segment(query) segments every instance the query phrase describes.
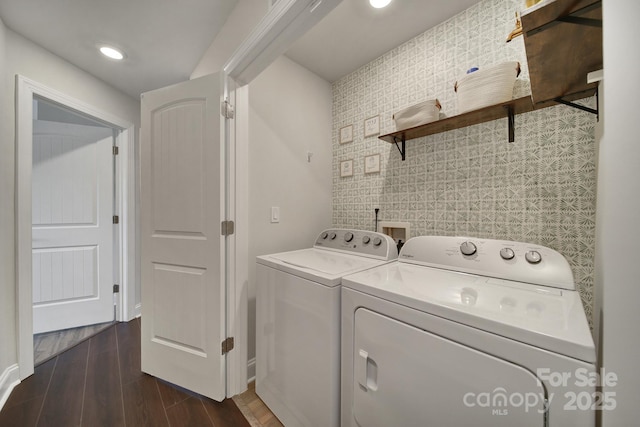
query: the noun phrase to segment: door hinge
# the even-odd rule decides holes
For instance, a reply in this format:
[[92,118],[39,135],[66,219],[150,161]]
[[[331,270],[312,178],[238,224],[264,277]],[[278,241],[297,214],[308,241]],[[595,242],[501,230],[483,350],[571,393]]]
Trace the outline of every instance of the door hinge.
[[226,221],[222,221],[221,226],[221,234],[224,236],[228,236],[234,234],[235,230],[235,226],[234,221],[228,220]]
[[221,115],[227,119],[233,119],[234,117],[234,107],[229,103],[230,102],[226,100],[221,103]]
[[232,337],[228,337],[221,343],[222,351],[222,355],[223,355],[234,349],[234,338]]
[[113,287],[113,293],[119,293],[119,286],[118,284],[114,284]]
[[112,148],[112,152],[114,156],[119,154],[119,147],[117,146],[113,146]]
[[114,224],[119,224],[119,217],[118,215],[114,215],[112,218],[113,225]]

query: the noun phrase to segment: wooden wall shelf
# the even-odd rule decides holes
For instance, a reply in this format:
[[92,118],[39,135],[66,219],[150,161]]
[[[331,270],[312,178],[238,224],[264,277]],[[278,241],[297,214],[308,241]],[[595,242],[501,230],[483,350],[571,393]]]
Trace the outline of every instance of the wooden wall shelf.
[[406,152],[405,147],[405,142],[409,140],[490,121],[502,118],[507,118],[509,125],[509,141],[513,143],[514,116],[523,113],[533,111],[533,104],[530,96],[524,97],[454,116],[445,118],[423,125],[383,135],[378,138],[392,144],[396,144],[404,161]]
[[597,83],[587,83],[587,74],[602,69],[602,11],[601,0],[544,0],[524,11],[521,17],[532,92],[531,96],[527,96],[477,110],[439,120],[435,122],[380,136],[380,139],[396,145],[404,161],[406,156],[406,141],[421,137],[478,124],[506,117],[508,121],[509,142],[514,142],[515,115],[563,103],[597,115],[598,111],[581,105],[575,105],[572,101],[597,94]]

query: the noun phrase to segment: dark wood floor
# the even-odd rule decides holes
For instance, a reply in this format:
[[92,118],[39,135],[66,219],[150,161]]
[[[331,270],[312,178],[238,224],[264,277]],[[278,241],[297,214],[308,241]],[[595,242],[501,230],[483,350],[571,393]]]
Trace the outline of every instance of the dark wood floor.
[[164,382],[141,372],[140,363],[140,322],[136,319],[130,322],[117,324],[37,367],[34,374],[16,387],[0,413],[0,426],[109,426],[212,426],[219,427],[250,426],[231,398],[219,403]]

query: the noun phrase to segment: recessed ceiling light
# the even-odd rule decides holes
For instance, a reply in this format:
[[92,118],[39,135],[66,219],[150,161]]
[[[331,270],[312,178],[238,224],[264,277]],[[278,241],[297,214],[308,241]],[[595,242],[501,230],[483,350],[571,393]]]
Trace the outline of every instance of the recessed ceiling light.
[[392,0],[369,0],[370,3],[372,7],[377,8],[382,8],[387,6],[391,1]]
[[101,46],[99,49],[102,54],[112,59],[118,60],[122,60],[124,58],[124,54],[119,50],[115,48],[108,46]]

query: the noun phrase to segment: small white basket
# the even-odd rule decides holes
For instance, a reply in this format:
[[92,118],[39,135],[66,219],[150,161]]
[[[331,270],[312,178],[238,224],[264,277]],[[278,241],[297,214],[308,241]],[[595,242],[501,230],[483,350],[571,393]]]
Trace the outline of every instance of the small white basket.
[[403,130],[432,122],[438,120],[441,107],[441,105],[437,99],[432,99],[406,108],[398,112],[393,115],[397,131]]
[[520,64],[516,61],[502,63],[470,73],[459,79],[455,84],[454,89],[457,93],[458,103],[458,114],[460,114],[489,106],[506,102],[511,100],[513,96],[513,88],[517,77],[520,73]]

